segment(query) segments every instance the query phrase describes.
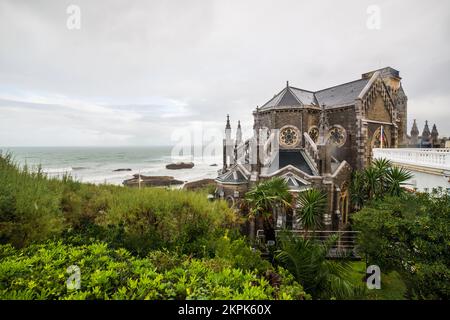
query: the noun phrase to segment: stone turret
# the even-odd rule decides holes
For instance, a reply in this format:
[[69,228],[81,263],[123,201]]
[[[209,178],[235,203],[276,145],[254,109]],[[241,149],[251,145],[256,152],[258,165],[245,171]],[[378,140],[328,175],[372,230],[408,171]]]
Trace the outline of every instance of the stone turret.
[[238,120],[238,124],[236,132],[236,137],[234,149],[234,163],[238,163],[242,156],[242,150],[243,150],[241,146],[242,142],[242,133],[241,129],[240,120]]
[[229,115],[227,115],[227,119],[225,129],[225,139],[223,139],[223,171],[227,171],[226,170],[231,162],[232,150],[231,131],[231,127],[229,117]]
[[416,121],[416,119],[414,119],[413,125],[410,133],[411,137],[410,144],[412,146],[417,147],[417,146],[419,142],[418,140],[419,132]]
[[425,124],[421,138],[421,147],[423,147],[428,148],[432,146],[431,135],[428,124],[428,122],[426,119]]
[[240,120],[238,120],[238,125],[236,133],[236,144],[239,146],[242,142],[242,134]]
[[434,124],[431,133],[432,145],[433,149],[434,147],[438,147],[440,146],[439,137],[438,139],[439,134],[437,130],[436,124]]
[[229,115],[227,115],[227,120],[225,130],[225,135],[227,140],[231,140],[231,127],[229,117]]

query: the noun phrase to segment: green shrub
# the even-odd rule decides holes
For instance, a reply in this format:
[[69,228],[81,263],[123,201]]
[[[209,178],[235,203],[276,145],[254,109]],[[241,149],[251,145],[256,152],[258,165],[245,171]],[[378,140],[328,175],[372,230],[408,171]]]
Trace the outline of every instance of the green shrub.
[[42,241],[62,232],[64,220],[60,210],[61,195],[61,191],[54,187],[54,184],[49,181],[41,171],[33,173],[18,170],[11,160],[11,156],[8,155],[4,157],[0,156],[0,242],[3,243],[9,242],[18,247],[26,245],[34,241]]
[[408,298],[431,299],[450,299],[450,198],[449,194],[438,191],[431,195],[425,194],[412,194],[401,197],[389,197],[381,201],[375,201],[353,216],[355,229],[360,230],[359,247],[368,256],[370,264],[378,264],[383,272],[394,270],[400,274],[406,285]]
[[216,257],[225,259],[230,262],[233,267],[245,270],[255,271],[261,274],[272,268],[271,264],[266,260],[262,259],[258,250],[253,250],[246,240],[242,238],[240,238],[233,240],[228,236],[228,231],[226,231],[224,235],[213,242],[213,245]]
[[233,227],[237,222],[237,217],[224,201],[209,202],[204,194],[182,190],[169,190],[161,188],[151,188],[135,189],[109,185],[94,185],[77,182],[66,176],[61,180],[48,178],[41,172],[34,173],[25,168],[20,170],[13,162],[10,155],[0,156],[0,230],[0,243],[11,243],[17,247],[23,247],[29,244],[63,236],[66,241],[76,244],[86,244],[96,240],[106,241],[115,247],[123,247],[143,256],[151,250],[165,248],[199,256],[203,255],[210,240],[220,236],[223,228]]
[[[169,256],[168,252],[152,252],[148,258],[137,258],[124,249],[112,249],[103,243],[79,246],[66,245],[59,242],[42,245],[32,245],[26,249],[16,250],[9,245],[0,246],[0,299],[7,299],[308,299],[309,297],[291,275],[281,268],[276,271],[280,280],[277,285],[271,284],[270,280],[253,272],[231,267],[220,258],[214,259],[198,259],[173,255]],[[69,265],[77,265],[81,272],[80,290],[67,289],[66,282],[69,275],[66,270]]]

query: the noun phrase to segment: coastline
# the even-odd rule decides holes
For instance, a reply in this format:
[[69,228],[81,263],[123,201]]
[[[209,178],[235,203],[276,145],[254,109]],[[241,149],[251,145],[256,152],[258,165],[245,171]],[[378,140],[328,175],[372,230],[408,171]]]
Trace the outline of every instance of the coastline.
[[[171,176],[175,179],[183,181],[182,185],[176,187],[182,188],[186,183],[206,179],[213,179],[217,177],[218,166],[211,165],[220,163],[220,159],[213,157],[196,158],[189,155],[175,157],[171,155],[172,146],[159,146],[155,147],[104,147],[100,148],[86,147],[0,147],[3,153],[10,152],[15,162],[21,167],[27,165],[30,170],[35,171],[39,168],[51,178],[61,178],[65,175],[70,175],[73,179],[84,183],[121,185],[124,180],[131,179],[136,174],[148,176]],[[181,161],[194,163],[194,168],[173,170],[166,169],[166,165]]]

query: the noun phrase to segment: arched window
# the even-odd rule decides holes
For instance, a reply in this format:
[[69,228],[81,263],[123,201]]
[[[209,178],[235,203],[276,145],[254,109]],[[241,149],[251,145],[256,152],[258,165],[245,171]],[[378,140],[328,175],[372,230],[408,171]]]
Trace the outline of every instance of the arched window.
[[390,143],[386,134],[385,130],[383,130],[383,135],[381,135],[381,127],[379,127],[374,133],[373,135],[371,144],[372,148],[380,148],[381,146],[381,139],[383,142],[383,148],[389,148]]

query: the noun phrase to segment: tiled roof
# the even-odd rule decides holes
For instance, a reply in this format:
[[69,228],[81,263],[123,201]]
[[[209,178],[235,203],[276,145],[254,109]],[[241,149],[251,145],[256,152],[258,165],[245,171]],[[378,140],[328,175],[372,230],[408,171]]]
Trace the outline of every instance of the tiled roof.
[[259,109],[263,110],[275,108],[280,108],[290,106],[290,107],[295,106],[309,105],[316,104],[316,99],[315,101],[314,93],[304,90],[292,87],[285,87],[282,91],[277,94]]
[[340,107],[341,106],[352,105],[359,94],[370,80],[370,78],[364,78],[318,91],[317,92],[313,92],[289,86],[285,87],[282,91],[277,94],[260,108],[261,111],[272,109],[287,107],[293,107],[307,105],[319,106],[325,104],[326,108]]
[[343,84],[333,87],[318,91],[315,94],[319,104],[321,105],[325,104],[326,108],[330,108],[344,106],[353,104],[355,100],[359,94],[364,88],[370,79],[360,79],[355,81]]

